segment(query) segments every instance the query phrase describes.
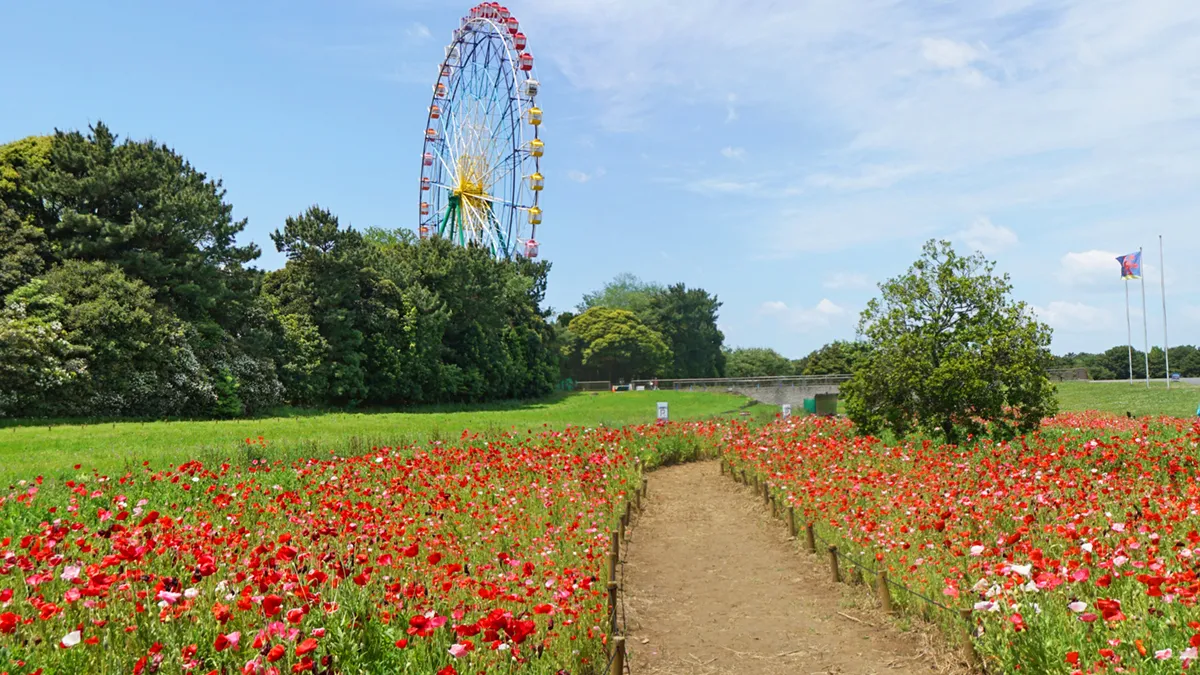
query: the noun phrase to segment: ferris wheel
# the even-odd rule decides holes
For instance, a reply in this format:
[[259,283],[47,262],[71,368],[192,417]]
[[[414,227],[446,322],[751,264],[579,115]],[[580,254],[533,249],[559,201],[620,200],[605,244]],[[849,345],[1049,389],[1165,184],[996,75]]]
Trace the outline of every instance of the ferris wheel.
[[527,39],[509,10],[492,1],[474,6],[456,29],[438,71],[429,112],[422,157],[419,237],[440,236],[462,246],[481,246],[497,258],[537,257],[539,246],[535,233],[543,218],[539,200],[545,182],[539,166],[545,147],[539,136],[543,111],[535,104],[540,85],[534,74],[534,58],[527,50]]

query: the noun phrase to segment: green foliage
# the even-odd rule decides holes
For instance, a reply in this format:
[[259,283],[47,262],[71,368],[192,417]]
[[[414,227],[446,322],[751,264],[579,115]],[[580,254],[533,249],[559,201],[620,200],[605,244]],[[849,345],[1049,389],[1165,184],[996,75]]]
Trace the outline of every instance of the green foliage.
[[47,166],[34,187],[47,206],[36,222],[45,232],[58,258],[111,262],[151,288],[157,300],[185,321],[213,321],[229,330],[242,318],[240,311],[253,300],[253,287],[246,282],[244,265],[259,255],[256,245],[238,246],[235,240],[247,223],[232,220],[232,206],[225,202],[221,182],[210,180],[169,148],[153,141],[125,141],[120,143],[103,123],[97,123],[86,136],[78,132],[55,132]]
[[[1127,345],[1119,345],[1098,354],[1084,353],[1071,353],[1054,358],[1054,368],[1087,368],[1090,380],[1127,380],[1130,376],[1129,349]],[[1179,373],[1182,377],[1191,378],[1200,377],[1200,350],[1191,345],[1183,345],[1169,348],[1171,373]],[[1149,354],[1151,378],[1162,379],[1166,377],[1164,353],[1161,347],[1153,346]],[[1145,379],[1145,359],[1143,350],[1132,349],[1133,379]]]
[[881,284],[882,296],[871,301],[861,315],[859,330],[871,349],[851,380],[840,388],[849,414],[865,433],[877,433],[886,429],[903,436],[915,430],[940,434],[955,443],[964,432],[979,435],[990,431],[1001,438],[1038,428],[1043,417],[1056,411],[1055,391],[1047,375],[1051,330],[1033,318],[1027,304],[1010,300],[1011,286],[1007,277],[994,275],[994,265],[979,255],[960,257],[948,242],[928,241],[920,259],[903,275]]
[[[577,313],[599,308],[628,310],[642,323],[660,336],[672,353],[672,359],[661,372],[663,377],[684,378],[706,378],[723,376],[725,372],[725,355],[722,349],[724,337],[716,324],[721,304],[716,297],[699,288],[690,289],[681,283],[666,287],[654,283],[644,282],[632,274],[624,273],[618,275],[601,290],[585,295]],[[577,379],[604,377],[603,369],[588,368],[583,362],[583,345],[566,330],[577,314],[568,312],[559,316],[553,333],[562,355],[561,376]]]
[[721,304],[716,297],[699,288],[689,289],[683,284],[679,283],[651,295],[644,313],[647,325],[660,333],[671,350],[674,360],[669,376],[680,378],[707,378],[720,377],[725,373],[726,361],[722,348],[724,336],[717,326],[717,317]]
[[0,203],[0,297],[5,296],[13,290],[37,276],[45,267],[43,253],[45,245],[45,238],[42,230],[22,221],[15,212],[4,203]]
[[795,363],[797,374],[810,376],[844,374],[849,374],[855,371],[866,355],[869,348],[865,343],[854,341],[834,341],[813,352]]
[[568,329],[574,338],[572,348],[578,348],[582,365],[609,380],[647,378],[658,376],[667,368],[673,355],[660,334],[646,326],[631,311],[604,307],[594,307],[571,319]]
[[96,415],[168,416],[209,409],[215,401],[213,390],[187,339],[187,326],[154,301],[153,292],[144,283],[127,277],[118,267],[102,262],[66,261],[42,277],[12,292],[7,301],[11,313],[46,326],[61,327],[54,339],[73,355],[66,369],[76,375],[46,387],[23,388],[25,403],[9,414],[61,416]]
[[789,376],[795,374],[794,367],[791,361],[774,350],[767,348],[739,348],[726,352],[726,372],[729,377],[748,377]]
[[583,300],[577,308],[577,313],[582,313],[593,308],[602,307],[627,310],[642,318],[650,304],[652,297],[664,291],[661,285],[651,282],[645,282],[632,273],[621,273],[605,285],[601,290],[583,295]]
[[9,297],[0,317],[0,416],[234,416],[259,413],[287,401],[316,407],[479,401],[544,396],[558,380],[556,336],[541,310],[549,265],[524,260],[497,262],[480,249],[455,247],[442,240],[418,242],[411,232],[373,229],[363,233],[342,226],[330,211],[316,207],[288,220],[271,237],[288,264],[269,275],[246,266],[260,254],[256,246],[236,243],[246,221],[234,221],[220,181],[210,180],[168,147],[152,141],[121,141],[100,122],[89,133],[61,132],[0,146],[0,298]]
[[213,416],[218,418],[229,419],[241,416],[246,409],[238,392],[239,387],[237,379],[227,370],[223,370],[215,380],[214,385],[216,400],[213,411]]

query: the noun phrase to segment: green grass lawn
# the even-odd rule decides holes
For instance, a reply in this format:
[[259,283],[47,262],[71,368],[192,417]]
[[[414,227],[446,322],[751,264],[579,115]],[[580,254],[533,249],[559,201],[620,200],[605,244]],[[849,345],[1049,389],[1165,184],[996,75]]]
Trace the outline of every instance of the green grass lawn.
[[[225,459],[244,460],[256,454],[278,456],[303,453],[310,455],[381,445],[395,445],[441,439],[457,439],[463,431],[486,432],[580,425],[621,426],[655,421],[657,401],[668,401],[672,420],[707,418],[737,410],[748,404],[750,400],[717,392],[661,392],[581,393],[559,396],[539,402],[453,408],[424,408],[392,413],[329,413],[228,421],[126,422],[98,424],[17,425],[0,429],[0,483],[42,475],[48,478],[74,475],[73,464],[110,473],[148,461],[157,468],[193,459],[216,463]],[[754,418],[773,416],[775,407],[757,406],[749,408]],[[245,439],[263,436],[269,449],[248,448]]]
[[1101,382],[1063,382],[1057,384],[1060,410],[1067,412],[1095,410],[1123,415],[1128,412],[1137,417],[1164,415],[1187,418],[1194,417],[1200,401],[1200,387],[1174,383],[1168,391],[1164,382],[1153,382],[1148,390],[1143,380],[1133,384]]

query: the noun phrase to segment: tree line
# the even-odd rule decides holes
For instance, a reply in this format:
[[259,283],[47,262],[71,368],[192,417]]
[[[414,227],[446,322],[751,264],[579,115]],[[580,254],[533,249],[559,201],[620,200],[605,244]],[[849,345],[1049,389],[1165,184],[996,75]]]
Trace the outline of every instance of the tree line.
[[726,355],[723,349],[724,336],[717,326],[720,301],[701,288],[689,288],[682,282],[669,286],[646,282],[629,273],[619,275],[598,291],[587,294],[573,312],[563,312],[556,317],[555,328],[560,352],[562,377],[577,381],[601,380],[615,382],[655,378],[702,378],[723,377],[726,372]]
[[289,219],[270,235],[275,248],[287,257],[284,268],[267,272],[251,266],[261,250],[237,240],[247,221],[234,219],[220,180],[212,180],[163,143],[119,139],[100,122],[87,132],[61,132],[0,145],[0,417],[231,417],[259,413],[284,403],[318,406],[393,405],[538,397],[552,391],[559,378],[559,360],[555,329],[542,307],[549,264],[526,260],[496,261],[480,249],[455,247],[440,239],[419,241],[408,230],[356,229],[341,224],[331,211],[315,206]]

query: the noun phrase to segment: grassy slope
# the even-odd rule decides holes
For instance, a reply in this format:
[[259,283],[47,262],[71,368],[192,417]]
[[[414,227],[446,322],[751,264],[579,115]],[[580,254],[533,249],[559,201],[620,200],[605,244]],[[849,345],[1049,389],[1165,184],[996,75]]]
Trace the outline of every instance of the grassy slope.
[[1163,382],[1154,382],[1148,390],[1143,380],[1132,385],[1125,383],[1065,382],[1057,384],[1061,411],[1067,412],[1094,410],[1122,415],[1129,411],[1136,417],[1164,415],[1187,418],[1194,417],[1200,401],[1200,387],[1180,384],[1173,384],[1169,392]]
[[[70,475],[74,463],[105,472],[117,472],[127,465],[148,461],[156,467],[194,459],[209,461],[246,457],[245,438],[263,436],[275,452],[303,451],[311,454],[346,450],[353,436],[363,445],[395,445],[426,440],[457,438],[465,428],[477,432],[511,429],[523,430],[548,425],[557,429],[570,425],[622,425],[654,422],[657,401],[669,402],[672,420],[708,418],[742,407],[749,399],[716,393],[688,392],[605,392],[596,394],[579,393],[534,403],[468,407],[456,409],[434,408],[395,413],[332,413],[247,420],[190,422],[131,422],[81,425],[21,426],[0,429],[0,482],[19,477]],[[775,409],[757,405],[753,411],[756,417],[773,414]]]

